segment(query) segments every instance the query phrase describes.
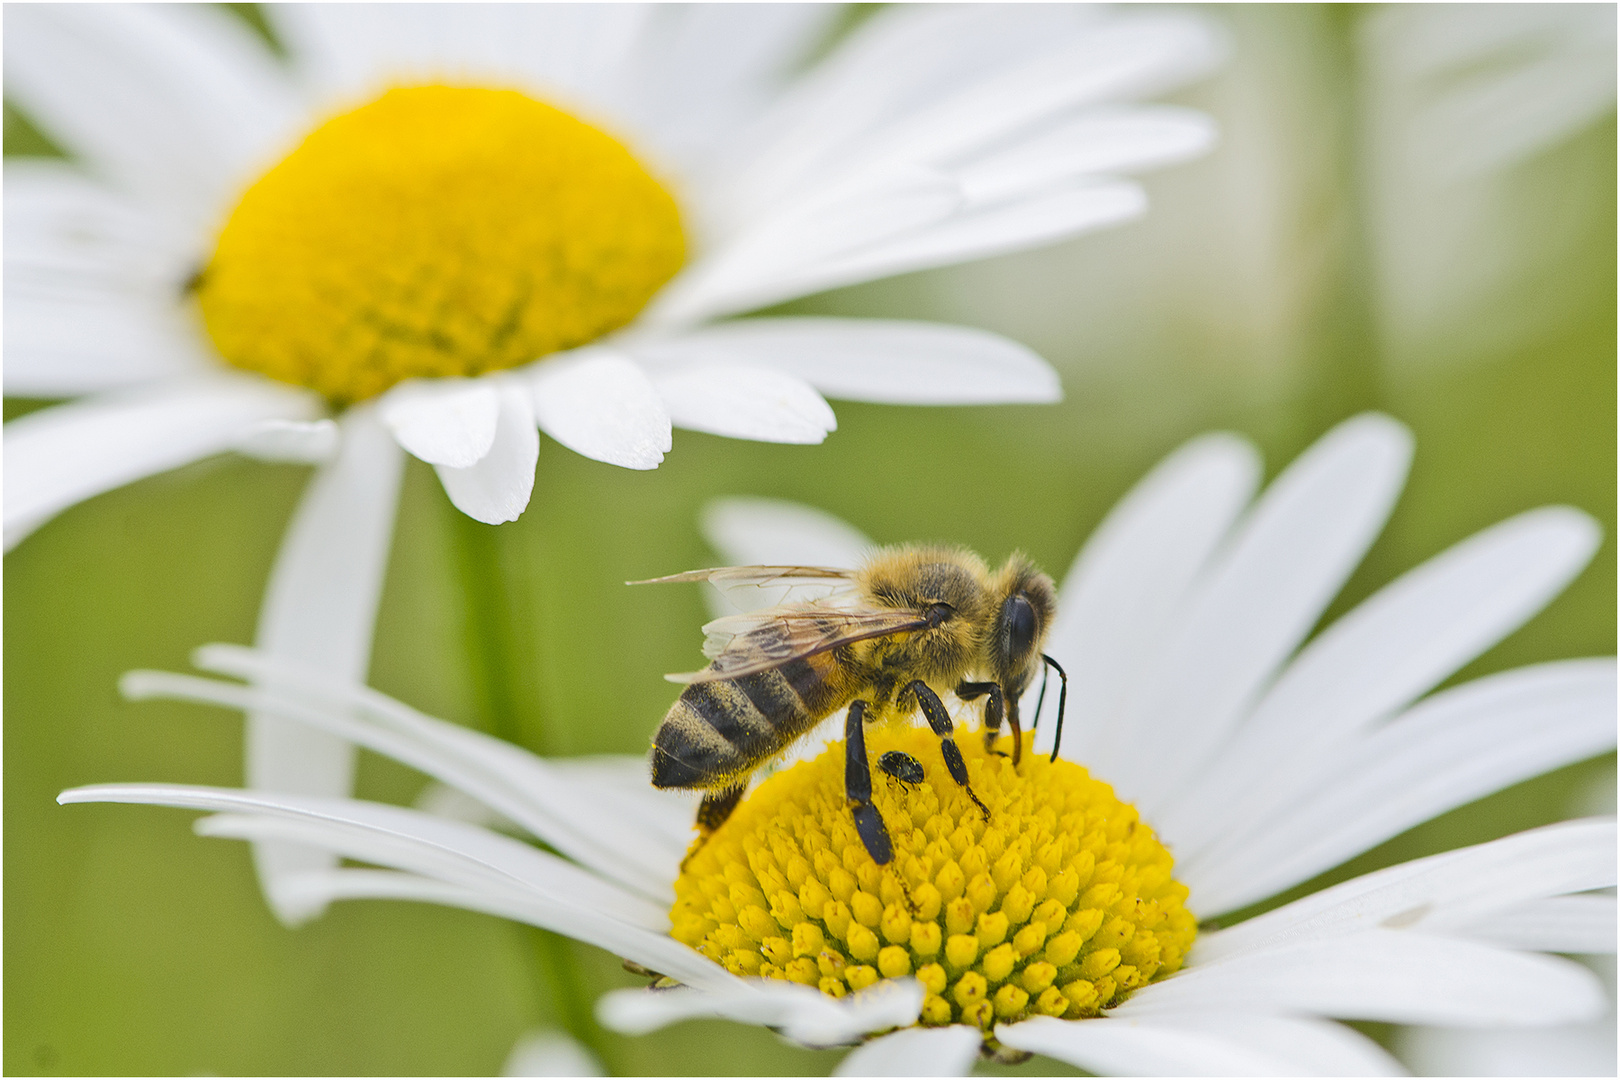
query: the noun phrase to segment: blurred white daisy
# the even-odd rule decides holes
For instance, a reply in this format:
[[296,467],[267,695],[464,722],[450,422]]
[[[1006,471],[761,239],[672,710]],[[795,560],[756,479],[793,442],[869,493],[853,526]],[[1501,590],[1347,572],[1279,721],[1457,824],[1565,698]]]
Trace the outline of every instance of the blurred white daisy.
[[[791,833],[766,821],[749,859],[724,866],[733,951],[693,950],[670,935],[689,933],[674,887],[691,833],[689,803],[650,788],[643,759],[543,760],[490,737],[422,715],[378,693],[233,645],[200,649],[197,666],[249,684],[149,671],[126,676],[125,693],[207,702],[307,723],[418,768],[483,807],[497,830],[434,813],[353,800],[174,785],[103,785],[65,791],[60,801],[148,803],[214,811],[195,826],[204,836],[296,840],[384,869],[338,868],[281,879],[288,903],[384,896],[454,905],[532,923],[608,949],[686,988],[615,991],[598,1005],[606,1024],[630,1033],[701,1015],[767,1025],[808,1046],[862,1043],[841,1065],[844,1073],[965,1073],[981,1050],[1046,1053],[1097,1073],[1393,1073],[1399,1063],[1335,1018],[1480,1028],[1569,1024],[1602,1014],[1604,991],[1587,967],[1541,953],[1613,950],[1615,861],[1613,818],[1567,822],[1369,873],[1219,930],[1206,923],[1176,972],[1160,942],[1193,937],[1176,904],[1206,920],[1230,915],[1309,879],[1431,817],[1525,778],[1614,748],[1615,670],[1609,657],[1540,664],[1430,691],[1545,605],[1584,567],[1598,541],[1591,519],[1567,507],[1534,510],[1478,534],[1398,579],[1307,642],[1307,635],[1383,525],[1406,476],[1410,437],[1390,419],[1366,415],[1335,428],[1254,500],[1260,469],[1254,448],[1231,435],[1205,436],[1175,453],[1128,495],[1086,544],[1063,587],[1050,649],[1070,673],[1069,718],[1061,750],[1116,786],[1089,782],[1075,765],[1029,756],[1024,783],[1111,803],[1079,832],[1034,845],[1060,814],[987,852],[989,831],[1024,827],[1003,813],[912,891],[913,909],[886,900],[874,869],[780,846]],[[712,539],[731,560],[858,557],[865,540],[846,525],[800,507],[730,503],[711,519]],[[763,807],[815,765],[782,770],[743,801],[732,821]],[[702,851],[726,859],[724,829]]]
[[376,418],[407,451],[435,465],[456,505],[483,522],[511,521],[529,501],[538,427],[578,453],[631,468],[655,468],[669,447],[671,424],[743,438],[818,443],[835,424],[821,395],[913,404],[1056,400],[1054,374],[1026,350],[992,335],[951,327],[860,320],[770,319],[703,329],[709,321],[834,286],[1040,244],[1140,214],[1143,191],[1119,174],[1195,155],[1212,145],[1208,120],[1187,110],[1127,104],[1205,72],[1219,51],[1209,27],[1193,17],[1073,8],[898,8],[868,20],[811,69],[789,74],[827,32],[837,9],[826,6],[267,5],[264,11],[291,54],[285,66],[237,19],[203,7],[19,8],[7,29],[8,93],[79,161],[16,161],[7,166],[7,394],[92,397],[8,428],[7,543],[89,494],[231,447],[283,458],[326,460],[337,434],[316,419],[330,409],[378,399]]
[[[1214,141],[1207,118],[1187,110],[1131,104],[1189,81],[1216,63],[1221,45],[1205,21],[1185,14],[1069,7],[897,7],[869,18],[812,67],[799,67],[830,32],[838,9],[823,5],[264,5],[287,62],[235,18],[208,6],[26,6],[7,16],[6,90],[76,161],[8,161],[5,192],[6,394],[76,398],[5,426],[7,548],[62,510],[98,493],[224,450],[321,465],[283,543],[256,637],[265,650],[363,680],[405,451],[434,466],[453,504],[483,523],[512,521],[530,501],[541,430],[579,454],[632,469],[656,468],[676,426],[744,439],[819,443],[836,425],[824,396],[898,404],[1050,402],[1061,396],[1055,373],[1027,348],[987,332],[927,323],[817,318],[717,319],[832,287],[1050,242],[1141,214],[1145,196],[1123,174],[1197,155]],[[250,726],[249,783],[284,790],[346,794],[353,753],[340,742],[263,720]],[[283,857],[261,848],[261,874],[279,874]]]

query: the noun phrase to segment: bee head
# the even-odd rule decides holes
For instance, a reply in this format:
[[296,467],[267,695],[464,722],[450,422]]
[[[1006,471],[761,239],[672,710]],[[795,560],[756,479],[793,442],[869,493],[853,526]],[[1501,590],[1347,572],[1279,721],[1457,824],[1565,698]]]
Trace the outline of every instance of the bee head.
[[1014,695],[1026,689],[1040,663],[1041,653],[1055,613],[1055,586],[1050,578],[1038,570],[1022,554],[1014,554],[997,576],[995,594],[999,604],[985,644],[985,662],[995,680]]

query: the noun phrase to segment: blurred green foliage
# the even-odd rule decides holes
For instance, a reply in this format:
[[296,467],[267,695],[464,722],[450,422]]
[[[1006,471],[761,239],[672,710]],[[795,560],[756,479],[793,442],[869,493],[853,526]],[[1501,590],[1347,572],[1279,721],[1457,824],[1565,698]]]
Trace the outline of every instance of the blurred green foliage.
[[[1428,556],[1502,517],[1551,501],[1577,505],[1601,520],[1608,539],[1592,565],[1543,615],[1470,666],[1461,678],[1535,661],[1615,650],[1615,129],[1613,113],[1542,154],[1486,180],[1502,213],[1522,215],[1540,248],[1507,250],[1517,270],[1425,334],[1400,336],[1378,312],[1379,264],[1357,107],[1363,10],[1221,8],[1236,45],[1228,71],[1181,98],[1222,122],[1222,150],[1149,180],[1154,209],[1145,221],[1049,249],[817,296],[787,310],[927,318],[984,325],[1035,345],[1063,371],[1068,399],[1054,408],[905,409],[838,404],[839,430],[820,448],[761,445],[678,431],[667,463],[651,474],[617,470],[543,443],[532,508],[518,522],[490,530],[455,515],[429,469],[411,462],[378,630],[372,684],[432,713],[500,732],[546,754],[640,753],[673,694],[659,673],[692,666],[704,615],[696,590],[628,590],[620,582],[711,563],[694,523],[707,500],[736,493],[796,499],[838,514],[881,541],[940,539],[968,544],[996,561],[1016,546],[1059,575],[1110,505],[1162,455],[1197,432],[1228,427],[1257,440],[1273,473],[1337,419],[1374,406],[1412,426],[1418,446],[1411,482],[1387,530],[1333,609],[1336,614]],[[115,683],[131,667],[185,668],[190,649],[209,640],[250,642],[260,589],[307,471],[222,457],[133,485],[68,511],[7,558],[5,580],[5,1061],[7,1073],[485,1073],[497,1070],[519,1034],[538,1023],[582,1025],[579,1003],[633,979],[608,955],[484,916],[405,904],[350,902],[298,932],[277,926],[259,898],[244,845],[196,840],[178,813],[111,806],[56,807],[53,796],[68,785],[124,780],[239,784],[242,724],[234,714],[172,703],[124,704]],[[839,1055],[791,1049],[760,1029],[694,1022],[642,1039],[589,1033],[614,1073],[825,1073]],[[1565,817],[1585,781],[1613,772],[1612,756],[1524,784],[1426,824],[1335,871],[1331,878]],[[359,794],[409,803],[424,781],[405,768],[367,756]],[[8,107],[6,153],[50,153],[49,140]],[[580,987],[572,1008],[555,998],[558,973]],[[1549,206],[1577,227],[1540,228]]]

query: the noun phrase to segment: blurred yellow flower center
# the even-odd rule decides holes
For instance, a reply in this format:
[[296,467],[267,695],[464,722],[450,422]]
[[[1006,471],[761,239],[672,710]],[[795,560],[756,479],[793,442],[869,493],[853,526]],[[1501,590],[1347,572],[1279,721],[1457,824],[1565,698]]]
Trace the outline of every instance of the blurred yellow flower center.
[[902,750],[923,764],[925,779],[913,787],[874,771],[874,799],[893,838],[895,857],[886,868],[875,865],[856,834],[844,792],[843,745],[766,780],[689,860],[675,887],[672,935],[738,974],[792,980],[840,997],[883,978],[915,975],[927,990],[920,1024],[967,1023],[983,1029],[1035,1015],[1083,1019],[1119,1002],[1135,988],[1178,969],[1196,934],[1196,921],[1184,905],[1188,889],[1172,877],[1172,857],[1132,808],[1078,765],[1025,752],[1018,771],[1007,758],[986,753],[977,736],[960,739],[974,791],[991,810],[988,822],[944,769],[937,738],[925,730],[898,727],[868,732],[868,751],[874,763],[885,751]]
[[620,142],[578,119],[515,91],[425,86],[391,90],[369,104],[331,119],[249,188],[227,221],[196,289],[204,324],[223,358],[236,366],[313,388],[338,404],[366,399],[409,377],[470,375],[510,367],[589,341],[629,322],[684,261],[684,237],[675,201]]

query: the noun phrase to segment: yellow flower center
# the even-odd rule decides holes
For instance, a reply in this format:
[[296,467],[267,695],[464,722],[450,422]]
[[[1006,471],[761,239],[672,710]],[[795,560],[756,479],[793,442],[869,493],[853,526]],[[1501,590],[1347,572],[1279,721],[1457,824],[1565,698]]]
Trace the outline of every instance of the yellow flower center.
[[684,261],[685,241],[675,201],[620,142],[562,111],[514,91],[426,86],[390,90],[371,103],[329,120],[247,190],[225,225],[196,289],[203,321],[220,354],[233,365],[313,388],[339,404],[365,399],[408,377],[471,375],[526,363],[548,353],[584,343],[629,322]]
[[873,763],[888,751],[904,751],[923,765],[924,780],[913,786],[874,770],[874,798],[893,840],[895,857],[887,867],[876,866],[855,832],[844,788],[843,745],[766,780],[690,858],[675,887],[672,935],[738,974],[793,980],[838,997],[883,978],[915,975],[927,990],[920,1024],[966,1023],[984,1029],[1038,1014],[1082,1019],[1118,1003],[1135,988],[1178,969],[1196,934],[1196,920],[1184,905],[1188,889],[1172,877],[1172,857],[1134,810],[1078,765],[1032,754],[1026,741],[1021,765],[985,751],[977,736],[960,739],[973,790],[991,811],[988,821],[945,771],[936,737],[921,728],[889,727],[869,731],[866,744]]

